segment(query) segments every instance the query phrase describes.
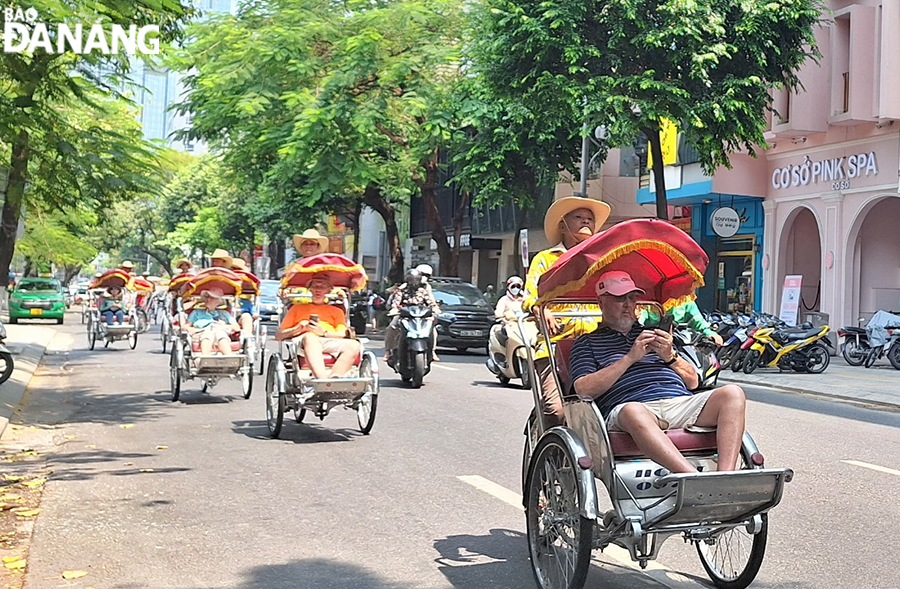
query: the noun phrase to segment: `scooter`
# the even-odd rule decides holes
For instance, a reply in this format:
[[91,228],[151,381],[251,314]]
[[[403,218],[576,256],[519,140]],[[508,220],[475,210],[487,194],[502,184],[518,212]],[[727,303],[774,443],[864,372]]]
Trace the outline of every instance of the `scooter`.
[[530,373],[526,346],[531,345],[535,341],[537,334],[537,329],[534,321],[526,321],[526,316],[522,315],[515,321],[507,321],[505,330],[502,323],[498,323],[493,326],[490,333],[486,366],[498,379],[503,385],[507,385],[514,378],[521,379],[523,389],[531,389]]
[[699,379],[698,391],[715,388],[721,367],[720,363],[716,355],[717,345],[712,339],[692,330],[685,328],[674,329],[673,336],[673,343],[681,357],[694,367],[697,372]]
[[0,385],[10,378],[14,369],[14,362],[12,354],[4,343],[7,336],[6,330],[2,323],[0,323]]
[[826,325],[798,332],[771,327],[758,330],[753,336],[755,341],[744,360],[743,369],[744,374],[750,374],[760,365],[772,367],[776,366],[781,370],[792,370],[817,374],[823,372],[830,363],[830,353],[827,347],[833,346],[826,336],[831,328]]
[[404,383],[410,384],[414,388],[420,388],[423,383],[424,376],[430,372],[433,350],[433,337],[434,323],[432,310],[428,307],[416,306],[400,308],[400,338],[397,350],[392,350],[391,358],[388,363],[401,377]]
[[842,338],[842,342],[840,347],[842,356],[849,365],[856,366],[864,365],[871,349],[867,332],[865,328],[859,327],[846,326],[838,329],[838,336]]

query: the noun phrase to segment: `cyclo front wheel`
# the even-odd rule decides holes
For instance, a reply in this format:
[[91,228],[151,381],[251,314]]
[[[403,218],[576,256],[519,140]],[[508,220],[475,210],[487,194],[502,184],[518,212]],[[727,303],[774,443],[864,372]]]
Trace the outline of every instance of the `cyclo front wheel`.
[[284,396],[282,395],[278,385],[276,372],[277,368],[277,363],[281,361],[277,354],[273,354],[270,358],[269,365],[266,375],[265,387],[266,405],[266,413],[267,423],[271,437],[276,438],[280,435],[283,423],[286,403]]
[[372,382],[367,387],[366,392],[359,400],[356,408],[359,428],[363,434],[368,435],[373,427],[377,410],[378,392],[378,376],[374,373],[371,361],[365,356],[360,364],[359,374],[361,378],[371,378]]
[[541,589],[580,589],[584,586],[591,557],[593,521],[581,515],[581,506],[584,500],[575,474],[579,469],[568,447],[560,436],[551,432],[544,435],[535,449],[528,472],[525,504],[528,544],[535,580]]

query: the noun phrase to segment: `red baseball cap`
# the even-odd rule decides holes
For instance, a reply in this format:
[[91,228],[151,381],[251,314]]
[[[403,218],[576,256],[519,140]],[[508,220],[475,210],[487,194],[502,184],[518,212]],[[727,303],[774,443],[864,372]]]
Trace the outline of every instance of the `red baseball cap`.
[[610,271],[601,275],[597,283],[596,291],[598,296],[606,294],[617,296],[621,296],[626,295],[632,292],[637,292],[645,295],[645,291],[637,287],[635,283],[628,273],[623,271]]

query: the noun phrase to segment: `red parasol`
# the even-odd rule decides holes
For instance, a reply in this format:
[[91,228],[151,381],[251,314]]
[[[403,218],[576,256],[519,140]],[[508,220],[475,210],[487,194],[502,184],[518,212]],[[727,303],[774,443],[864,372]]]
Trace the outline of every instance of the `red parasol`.
[[339,254],[320,254],[302,259],[291,266],[283,278],[281,284],[281,289],[300,287],[306,287],[311,277],[316,274],[323,273],[328,274],[333,286],[348,288],[352,290],[361,290],[367,284],[367,276],[362,266]]
[[89,289],[108,288],[114,286],[122,288],[130,287],[133,277],[122,269],[117,268],[107,271],[97,278],[89,285]]
[[638,219],[624,222],[594,236],[565,253],[541,277],[538,284],[539,303],[545,303],[559,298],[582,299],[595,299],[598,277],[606,271],[618,270],[627,272],[641,289],[646,291],[645,299],[659,302],[666,310],[693,299],[695,288],[703,285],[703,274],[709,261],[705,252],[689,235],[665,221],[654,219]]
[[190,281],[195,275],[194,273],[181,273],[173,278],[168,285],[168,290],[171,292],[175,292],[179,291],[182,287],[189,283]]
[[241,278],[241,288],[242,294],[253,295],[259,294],[260,279],[251,273],[243,270],[233,269],[232,271]]
[[233,271],[225,268],[215,267],[204,269],[193,276],[187,284],[184,294],[185,297],[199,294],[207,289],[217,288],[221,290],[225,296],[238,296],[241,292],[241,277]]
[[141,277],[134,277],[132,285],[132,290],[146,292],[152,292],[155,290],[155,286],[149,281]]

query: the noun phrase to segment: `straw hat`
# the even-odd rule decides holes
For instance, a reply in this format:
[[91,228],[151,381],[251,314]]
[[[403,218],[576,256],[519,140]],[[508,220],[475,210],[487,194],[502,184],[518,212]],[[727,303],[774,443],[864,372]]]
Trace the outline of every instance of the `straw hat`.
[[599,230],[609,217],[611,210],[609,205],[599,200],[588,198],[569,196],[555,201],[550,207],[545,215],[544,226],[545,235],[549,243],[554,245],[562,241],[562,231],[559,226],[559,222],[569,213],[580,208],[585,208],[593,211],[595,222],[595,230]]
[[293,244],[298,253],[300,252],[300,246],[303,241],[311,240],[319,242],[320,249],[320,253],[324,253],[328,250],[329,241],[327,237],[322,235],[315,229],[307,229],[301,234],[293,236]]
[[183,265],[187,265],[189,267],[193,267],[192,263],[189,259],[185,258],[179,258],[175,260],[174,261],[172,265],[174,268],[178,268]]
[[232,261],[231,268],[233,270],[237,270],[248,271],[248,266],[245,260],[239,257],[235,257]]
[[128,269],[130,270],[134,268],[134,264],[130,261],[126,260],[121,263],[120,268]]
[[217,249],[209,256],[210,260],[222,259],[227,261],[229,265],[232,263],[232,258],[226,250],[222,249]]

